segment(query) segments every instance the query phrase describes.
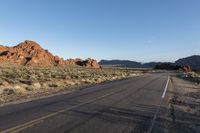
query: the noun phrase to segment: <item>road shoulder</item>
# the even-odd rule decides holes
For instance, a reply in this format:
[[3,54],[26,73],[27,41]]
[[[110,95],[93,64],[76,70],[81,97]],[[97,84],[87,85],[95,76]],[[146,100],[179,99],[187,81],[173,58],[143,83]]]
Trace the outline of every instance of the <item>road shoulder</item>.
[[168,95],[169,97],[169,102],[168,100],[169,105],[168,118],[169,118],[168,125],[168,130],[171,132],[179,132],[186,133],[191,132],[189,133],[195,132],[193,133],[200,131],[200,103],[200,87],[196,85],[191,82],[180,79],[174,76],[171,79],[171,86],[169,89]]

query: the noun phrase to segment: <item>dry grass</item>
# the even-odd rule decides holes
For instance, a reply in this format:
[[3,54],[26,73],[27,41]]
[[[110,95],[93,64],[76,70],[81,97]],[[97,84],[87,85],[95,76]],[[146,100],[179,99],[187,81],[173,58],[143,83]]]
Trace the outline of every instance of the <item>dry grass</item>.
[[192,82],[198,85],[200,85],[200,71],[192,71],[194,72],[190,72],[185,74],[180,73],[182,74],[177,75],[178,77]]
[[73,87],[84,86],[92,84],[95,84],[103,82],[108,81],[125,78],[140,75],[147,71],[143,71],[141,70],[123,69],[110,69],[112,68],[106,69],[92,69],[81,67],[43,67],[45,68],[37,67],[33,67],[13,66],[0,66],[0,103],[15,100],[21,97],[32,96],[32,95],[43,94],[47,94],[57,92],[63,90],[69,90]]

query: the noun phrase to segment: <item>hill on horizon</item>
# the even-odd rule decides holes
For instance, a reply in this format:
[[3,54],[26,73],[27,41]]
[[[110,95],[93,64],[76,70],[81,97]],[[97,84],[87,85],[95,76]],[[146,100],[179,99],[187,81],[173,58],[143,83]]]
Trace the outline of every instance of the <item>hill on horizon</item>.
[[200,55],[195,55],[191,56],[179,59],[176,61],[175,62],[176,65],[183,65],[187,64],[193,69],[195,69],[200,70]]
[[143,63],[135,61],[125,60],[101,60],[99,63],[100,65],[105,66],[109,66],[120,67],[135,68],[153,68],[157,65],[159,65],[165,63],[170,63],[171,65],[171,62],[153,62]]
[[137,67],[141,67],[141,63],[135,61],[123,60],[102,60],[98,63],[101,65],[107,65],[119,67],[130,67],[128,68]]
[[6,46],[0,45],[0,63],[8,63],[17,65],[30,66],[54,66],[73,65],[82,66],[86,67],[95,68],[100,68],[100,66],[97,62],[96,60],[88,58],[89,59],[84,60],[78,59],[80,58],[74,59],[70,59],[64,60],[64,59],[57,56],[55,56],[47,50],[42,48],[39,44],[33,41],[25,40],[27,41],[22,42],[15,46],[10,47]]
[[189,65],[192,69],[196,70],[200,70],[200,55],[193,55],[191,56],[179,59],[177,61],[173,62],[153,62],[143,63],[135,61],[125,60],[101,60],[99,63],[100,65],[107,66],[107,65],[119,67],[137,68],[155,68],[156,65],[166,64],[170,64],[175,66],[178,65],[182,66],[187,65]]

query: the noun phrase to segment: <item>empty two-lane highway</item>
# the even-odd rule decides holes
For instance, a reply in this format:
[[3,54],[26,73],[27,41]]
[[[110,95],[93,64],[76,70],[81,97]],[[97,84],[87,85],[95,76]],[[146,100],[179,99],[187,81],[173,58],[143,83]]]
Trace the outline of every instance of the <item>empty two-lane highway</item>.
[[159,125],[157,119],[167,112],[167,104],[165,96],[167,92],[168,73],[155,73],[153,74],[149,74],[125,80],[106,83],[98,85],[68,94],[65,94],[48,98],[37,100],[30,102],[7,106],[0,108],[0,131],[5,132],[44,133],[57,133],[61,132],[80,133],[113,133],[136,132],[164,132],[166,128],[165,125],[165,121],[159,119]]

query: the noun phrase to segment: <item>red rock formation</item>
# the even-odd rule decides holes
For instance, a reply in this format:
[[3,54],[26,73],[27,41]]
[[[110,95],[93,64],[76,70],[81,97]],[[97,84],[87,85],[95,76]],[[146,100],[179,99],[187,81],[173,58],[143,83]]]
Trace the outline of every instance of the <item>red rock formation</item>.
[[0,55],[1,60],[9,62],[14,64],[32,66],[51,66],[56,65],[55,58],[51,53],[46,50],[42,49],[39,44],[35,43],[37,42],[30,41],[26,41],[22,43],[21,43],[16,46],[12,47],[1,48],[1,57]]
[[0,62],[8,62],[14,64],[22,65],[27,66],[48,66],[73,65],[77,65],[94,68],[100,68],[99,64],[94,60],[92,59],[88,59],[84,61],[83,61],[79,59],[71,59],[65,60],[57,56],[52,55],[48,50],[44,50],[40,45],[33,41],[26,41],[21,43],[16,46],[12,47],[0,46]]
[[92,59],[89,58],[85,60],[82,60],[78,58],[76,59],[69,59],[65,61],[65,65],[77,65],[86,67],[95,68],[101,68],[99,64],[98,64],[96,60]]
[[97,62],[96,60],[89,58],[84,61],[77,61],[76,63],[81,66],[89,67],[96,68],[100,68],[100,66]]
[[76,65],[76,61],[73,59],[67,59],[65,62],[66,65]]
[[189,65],[186,65],[182,67],[183,72],[187,73],[191,71],[191,69]]

